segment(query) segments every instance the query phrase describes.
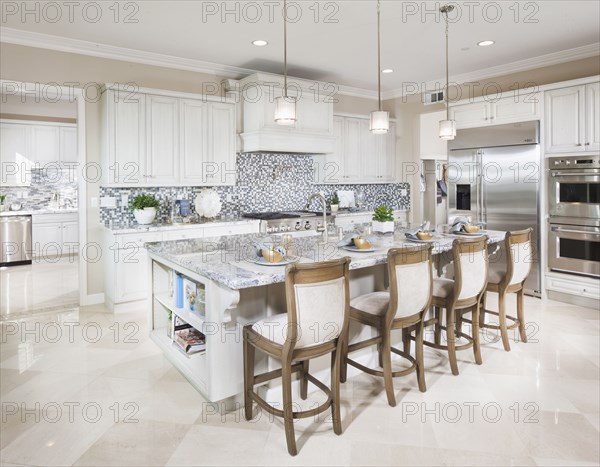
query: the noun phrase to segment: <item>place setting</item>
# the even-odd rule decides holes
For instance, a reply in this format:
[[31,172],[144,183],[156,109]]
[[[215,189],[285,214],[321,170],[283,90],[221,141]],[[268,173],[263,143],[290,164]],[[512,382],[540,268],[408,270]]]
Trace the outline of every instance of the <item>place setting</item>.
[[469,237],[480,237],[488,233],[482,229],[482,224],[478,223],[472,223],[468,218],[464,217],[459,217],[455,219],[455,220],[450,229],[450,234],[455,235]]

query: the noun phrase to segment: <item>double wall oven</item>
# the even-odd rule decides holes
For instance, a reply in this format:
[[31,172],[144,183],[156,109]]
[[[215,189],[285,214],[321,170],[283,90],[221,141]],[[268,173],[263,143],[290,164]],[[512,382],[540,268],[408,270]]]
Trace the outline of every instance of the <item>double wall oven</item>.
[[600,155],[585,156],[565,156],[549,158],[548,182],[549,220],[548,264],[551,270],[596,277],[600,277]]

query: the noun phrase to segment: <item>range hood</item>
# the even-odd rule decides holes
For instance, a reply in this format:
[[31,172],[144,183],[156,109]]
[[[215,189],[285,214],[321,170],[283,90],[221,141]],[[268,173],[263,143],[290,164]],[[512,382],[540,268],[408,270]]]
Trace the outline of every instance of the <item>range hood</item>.
[[297,98],[297,123],[293,126],[281,126],[274,121],[275,111],[275,99],[283,94],[283,76],[263,73],[257,73],[240,80],[229,80],[227,84],[228,96],[235,96],[240,106],[241,122],[241,153],[258,152],[312,154],[322,154],[334,152],[335,139],[333,129],[333,106],[330,85],[322,83],[294,78],[288,78],[288,94]]

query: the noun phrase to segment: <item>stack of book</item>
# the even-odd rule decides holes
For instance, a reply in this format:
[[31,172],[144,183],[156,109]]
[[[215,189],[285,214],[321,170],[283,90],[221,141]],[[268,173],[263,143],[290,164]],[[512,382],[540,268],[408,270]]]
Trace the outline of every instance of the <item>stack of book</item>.
[[206,342],[205,335],[187,323],[182,321],[182,324],[175,324],[174,341],[186,354],[193,354],[205,351],[206,349]]

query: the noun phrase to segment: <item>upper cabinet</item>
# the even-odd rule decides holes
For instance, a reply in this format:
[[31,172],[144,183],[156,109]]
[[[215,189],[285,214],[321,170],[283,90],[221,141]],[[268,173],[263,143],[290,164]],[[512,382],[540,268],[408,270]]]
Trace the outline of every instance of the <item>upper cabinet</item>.
[[114,186],[211,186],[235,184],[236,140],[236,106],[231,101],[210,100],[204,96],[184,95],[150,90],[133,94],[127,93],[116,87],[109,87],[103,94],[103,152],[105,183]]
[[276,105],[276,99],[282,95],[284,77],[257,73],[238,81],[228,80],[228,90],[230,94],[235,95],[241,109],[243,126],[241,134],[242,144],[242,152],[281,152],[319,154],[333,152],[335,144],[333,121],[333,93],[335,89],[331,84],[289,78],[288,83],[289,95],[297,98],[296,107],[297,122],[291,126],[280,126],[274,120]]
[[489,98],[478,98],[476,102],[458,103],[451,106],[450,113],[451,119],[455,120],[457,129],[470,128],[534,120],[540,119],[540,94],[534,92],[530,93],[523,91],[524,92],[510,96],[492,100]]
[[390,129],[386,135],[374,135],[369,130],[369,119],[365,117],[340,116],[336,115],[334,119],[335,150],[328,155],[314,157],[317,167],[318,179],[321,183],[335,184],[387,183],[395,181],[395,152],[396,144],[395,123],[390,121]]
[[545,141],[546,153],[561,153],[595,151],[600,150],[600,107],[599,82],[589,84],[558,89],[545,92]]
[[62,163],[74,163],[78,162],[77,139],[77,129],[75,124],[26,121],[12,120],[0,121],[0,161],[2,165],[2,175],[1,184],[7,186],[29,186],[31,181],[31,169],[37,167],[43,168]]

